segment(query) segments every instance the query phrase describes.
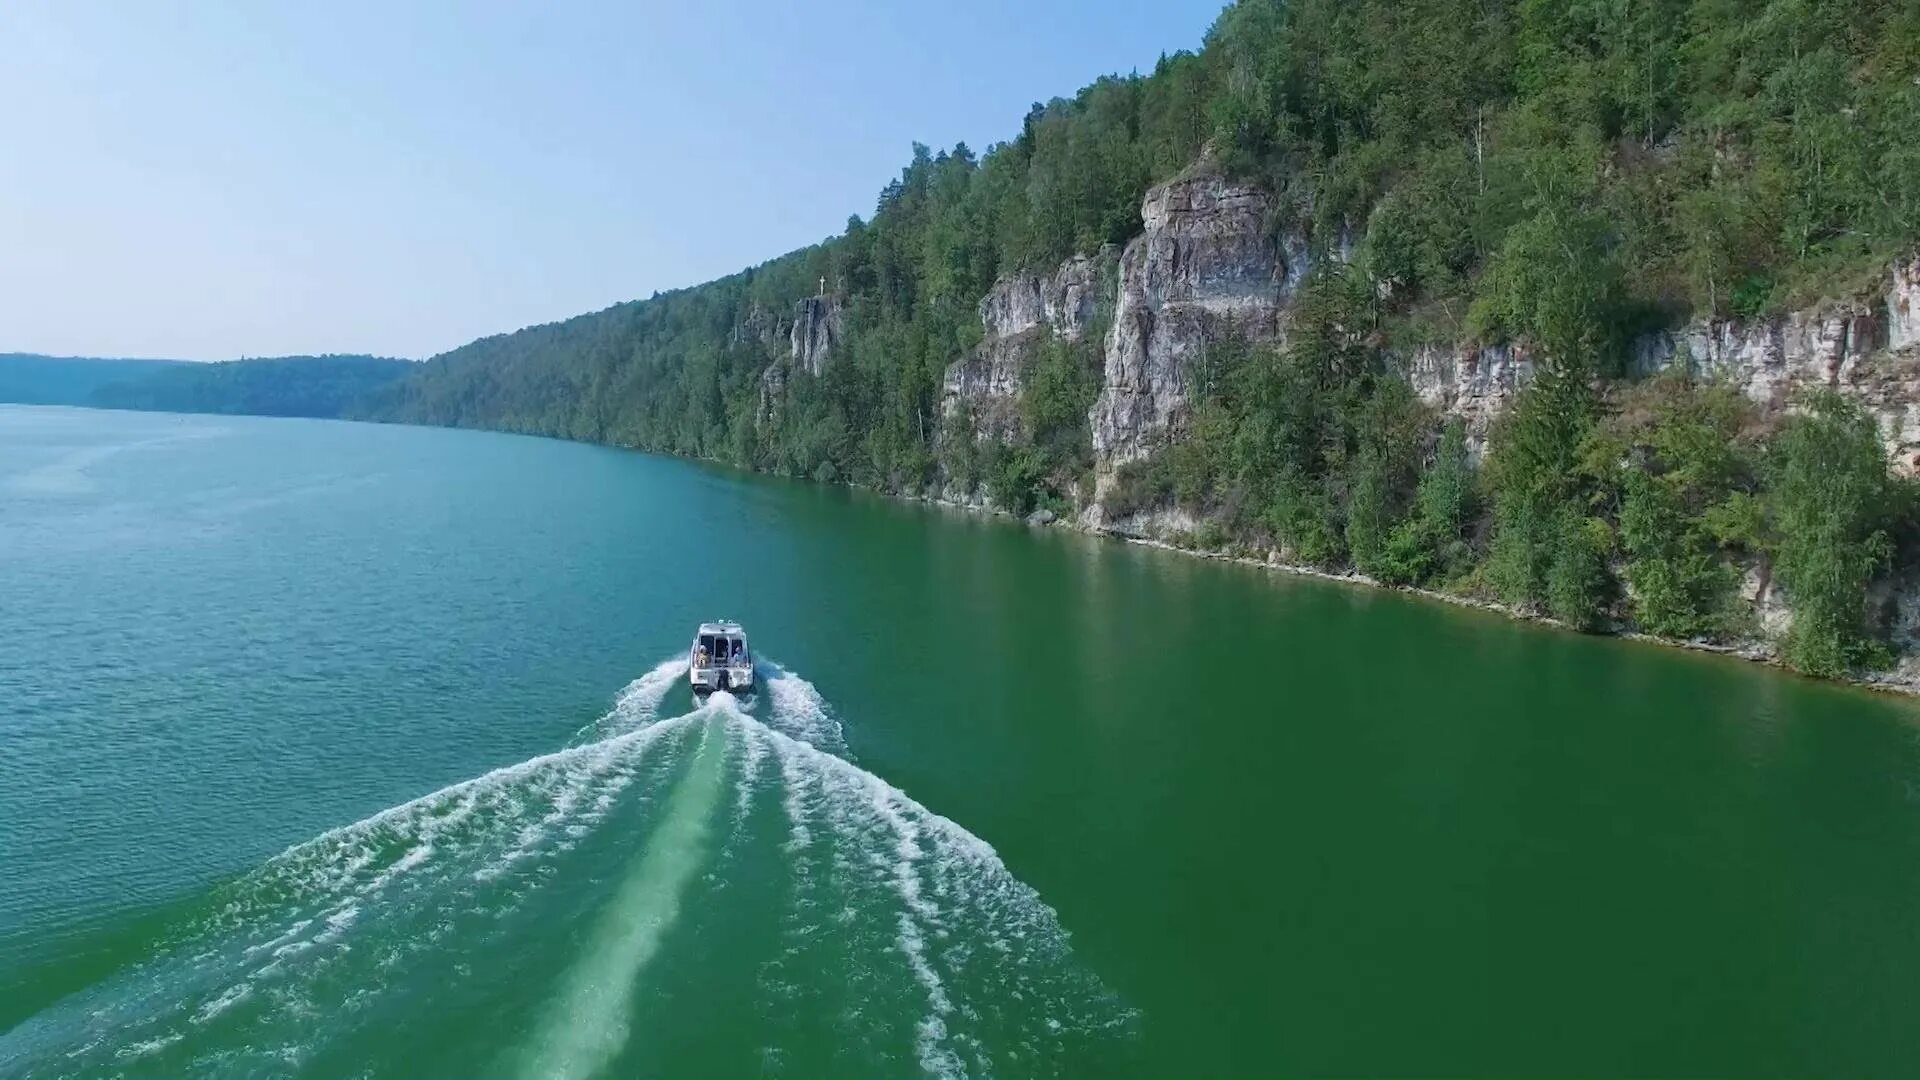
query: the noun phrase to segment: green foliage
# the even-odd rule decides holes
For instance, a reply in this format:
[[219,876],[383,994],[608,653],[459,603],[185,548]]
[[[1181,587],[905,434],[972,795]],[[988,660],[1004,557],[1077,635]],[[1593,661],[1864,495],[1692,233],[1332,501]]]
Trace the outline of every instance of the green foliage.
[[1713,638],[1734,630],[1733,601],[1739,574],[1731,556],[1758,547],[1756,449],[1742,431],[1751,422],[1751,405],[1729,387],[1695,385],[1669,375],[1633,390],[1592,453],[1609,459],[1619,490],[1619,522],[1635,618],[1644,631],[1676,638]]
[[[1539,373],[1501,419],[1494,435],[1489,480],[1493,498],[1494,530],[1488,570],[1488,579],[1508,602],[1535,608],[1549,602],[1550,572],[1563,561],[1561,548],[1587,539],[1570,521],[1583,520],[1591,493],[1580,467],[1580,452],[1596,418],[1596,398],[1584,372],[1552,365]],[[1584,573],[1585,551],[1569,557]]]
[[1468,456],[1465,425],[1456,417],[1446,422],[1431,461],[1418,481],[1412,514],[1395,526],[1369,572],[1387,584],[1424,584],[1436,578],[1452,577],[1467,569],[1474,556],[1462,533],[1474,515],[1474,479]]
[[1072,344],[1052,338],[1039,346],[1023,378],[1020,407],[1031,445],[1041,458],[1046,472],[1052,477],[1079,476],[1092,467],[1091,432],[1086,418],[1099,390],[1099,356],[1095,343],[1087,340]]
[[1565,507],[1554,525],[1554,537],[1546,577],[1548,608],[1555,618],[1576,629],[1587,631],[1602,629],[1616,587],[1606,562],[1613,546],[1611,528],[1603,519],[1582,516]]
[[[1077,343],[1022,340],[1018,418],[943,405],[943,378],[982,343],[979,299],[1005,274],[1050,272],[1071,254],[1113,253],[1138,235],[1145,190],[1188,170],[1220,168],[1271,193],[1273,240],[1306,241],[1317,269],[1292,288],[1284,347],[1249,346],[1240,322],[1205,315],[1181,365],[1187,400],[1162,448],[1109,477],[1102,501],[1110,518],[1179,506],[1237,545],[1278,547],[1300,563],[1355,567],[1388,582],[1480,588],[1587,629],[1624,617],[1660,635],[1721,638],[1738,633],[1734,588],[1744,565],[1773,555],[1800,614],[1788,651],[1802,668],[1830,672],[1870,659],[1862,596],[1888,545],[1861,425],[1820,405],[1767,452],[1746,405],[1725,391],[1667,382],[1625,395],[1612,389],[1635,332],[1689,314],[1756,316],[1869,288],[1920,231],[1920,19],[1907,4],[1865,0],[1636,0],[1632,3],[1456,0],[1239,0],[1221,14],[1198,53],[1164,56],[1151,74],[1109,78],[1029,110],[1013,137],[985,152],[917,146],[868,219],[852,218],[841,235],[716,282],[465,345],[369,399],[363,415],[587,438],[902,492],[949,484],[1016,511],[1071,508],[1094,464],[1086,416],[1100,386],[1099,328]],[[1409,343],[1465,341],[1530,357],[1538,373],[1489,435],[1485,469],[1472,468],[1464,426],[1436,426],[1393,369]],[[824,318],[832,346],[816,374],[794,362],[791,325]],[[1815,481],[1826,467],[1856,478],[1830,492]]]
[[1837,676],[1863,664],[1884,661],[1884,649],[1866,632],[1865,587],[1891,553],[1891,539],[1885,527],[1892,502],[1884,455],[1873,423],[1859,408],[1827,391],[1808,401],[1808,412],[1791,420],[1773,447],[1770,461],[1772,522],[1778,536],[1776,572],[1792,603],[1793,618],[1784,653],[1793,666],[1812,675]]
[[1107,491],[1102,495],[1101,506],[1103,513],[1110,518],[1124,518],[1140,512],[1167,504],[1173,498],[1173,483],[1164,455],[1147,459],[1131,461],[1118,467]]
[[[1209,143],[1224,166],[1272,189],[1286,223],[1305,226],[1323,249],[1357,236],[1356,273],[1323,276],[1299,300],[1316,337],[1296,339],[1288,371],[1263,358],[1206,389],[1225,412],[1195,414],[1209,447],[1176,463],[1182,501],[1214,498],[1244,522],[1273,517],[1271,506],[1336,504],[1330,516],[1284,512],[1289,529],[1328,520],[1344,548],[1348,478],[1366,493],[1356,537],[1372,561],[1384,550],[1376,509],[1381,473],[1345,478],[1326,460],[1330,384],[1368,376],[1371,332],[1419,309],[1487,339],[1519,338],[1568,373],[1610,374],[1642,310],[1760,313],[1824,288],[1846,291],[1920,233],[1920,22],[1900,5],[1854,0],[1768,0],[1764,3],[1488,4],[1473,0],[1241,0],[1222,13],[1199,53],[1164,56],[1150,74],[1103,78],[1070,97],[1032,106],[1012,138],[979,155],[963,144],[939,152],[919,145],[867,219],[853,217],[842,235],[717,282],[466,345],[354,409],[357,414],[597,439],[803,475],[821,471],[876,488],[915,489],[935,480],[941,375],[981,338],[975,303],[997,277],[1131,239],[1145,189],[1189,167]],[[1084,472],[1089,365],[1049,354],[1030,374],[1026,422],[1051,478]],[[842,325],[824,375],[793,371],[765,404],[761,373],[787,356],[787,327],[822,282]],[[1298,408],[1264,399],[1310,376],[1316,397]],[[1332,483],[1329,499],[1304,493]]]
[[408,361],[360,355],[323,355],[248,359],[224,362],[169,365],[129,379],[109,383],[94,389],[87,403],[114,408],[184,412],[330,418],[340,417],[369,397],[396,384],[413,372],[416,366]]
[[174,367],[185,366],[187,362],[166,360],[55,357],[36,354],[0,353],[0,401],[29,404],[91,405],[100,403],[96,395],[113,384],[139,381]]
[[1024,516],[1034,509],[1044,494],[1042,485],[1046,475],[1046,461],[1044,455],[1033,447],[1012,447],[996,446],[989,458],[986,474],[988,492],[995,505],[1016,515]]

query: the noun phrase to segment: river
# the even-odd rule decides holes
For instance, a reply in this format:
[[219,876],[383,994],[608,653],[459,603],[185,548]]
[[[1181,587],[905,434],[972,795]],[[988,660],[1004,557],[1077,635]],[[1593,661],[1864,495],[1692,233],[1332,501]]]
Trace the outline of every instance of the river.
[[[1891,1076],[1920,1069],[1920,706],[1718,657],[1554,631],[1433,602],[605,448],[495,434],[353,424],[0,406],[0,1076],[1626,1075]],[[721,615],[742,621],[759,656],[758,693],[695,702],[680,666],[695,623]]]

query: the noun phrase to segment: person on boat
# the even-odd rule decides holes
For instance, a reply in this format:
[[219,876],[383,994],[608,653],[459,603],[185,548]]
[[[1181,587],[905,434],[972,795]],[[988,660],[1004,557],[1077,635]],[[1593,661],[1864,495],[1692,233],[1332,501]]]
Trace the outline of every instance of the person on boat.
[[705,646],[701,645],[696,647],[695,658],[695,667],[706,667],[708,662],[708,653]]
[[736,639],[732,644],[731,663],[736,666],[742,663],[743,657],[743,644]]

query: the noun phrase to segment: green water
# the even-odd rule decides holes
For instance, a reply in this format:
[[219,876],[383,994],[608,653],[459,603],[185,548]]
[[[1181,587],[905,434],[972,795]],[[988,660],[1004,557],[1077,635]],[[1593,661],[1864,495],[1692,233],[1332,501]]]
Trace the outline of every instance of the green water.
[[[1715,658],[1552,632],[1445,606],[605,449],[489,434],[341,424],[0,407],[0,1076],[1568,1075],[1893,1076],[1920,1074],[1920,706]],[[698,620],[738,617],[762,655],[754,698],[693,702],[676,665]]]

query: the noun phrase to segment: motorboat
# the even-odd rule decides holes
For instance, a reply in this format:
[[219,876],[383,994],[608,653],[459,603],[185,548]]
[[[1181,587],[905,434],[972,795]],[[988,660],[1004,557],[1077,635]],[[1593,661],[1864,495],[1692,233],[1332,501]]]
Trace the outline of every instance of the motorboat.
[[690,651],[689,681],[696,695],[725,689],[737,693],[751,692],[754,685],[753,658],[743,629],[736,621],[721,620],[700,624]]

